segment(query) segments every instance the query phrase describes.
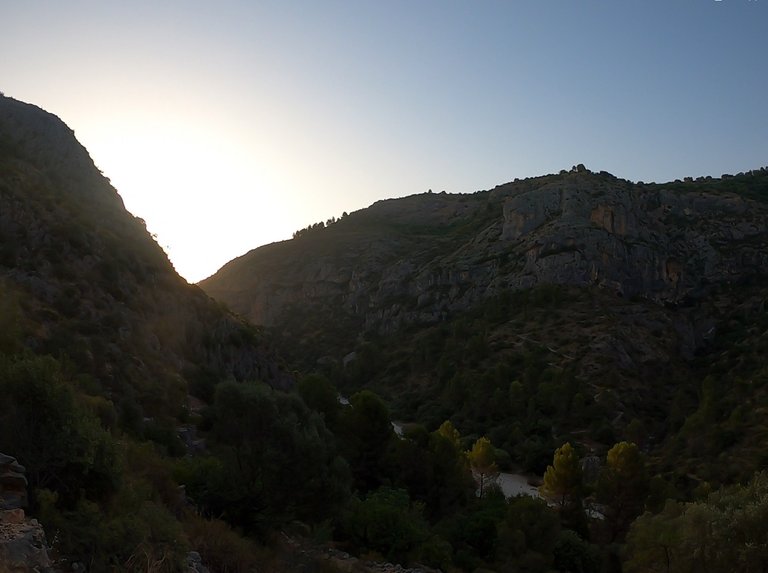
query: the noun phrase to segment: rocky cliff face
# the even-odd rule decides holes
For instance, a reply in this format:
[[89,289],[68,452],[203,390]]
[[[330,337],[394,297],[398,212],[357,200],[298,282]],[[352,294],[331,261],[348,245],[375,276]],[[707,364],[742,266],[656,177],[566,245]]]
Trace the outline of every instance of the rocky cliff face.
[[768,204],[735,192],[741,185],[765,190],[768,174],[764,169],[731,179],[653,185],[633,184],[607,174],[576,170],[566,173],[518,181],[471,195],[426,194],[377,203],[307,237],[259,248],[229,263],[200,285],[210,294],[261,325],[281,324],[291,313],[334,312],[338,320],[349,319],[361,330],[393,331],[405,324],[432,323],[507,289],[519,290],[542,284],[595,286],[626,298],[638,297],[659,303],[675,305],[700,296],[715,285],[735,283],[768,273]]
[[168,402],[182,406],[188,381],[196,379],[258,378],[278,386],[290,385],[290,379],[279,367],[273,353],[257,331],[216,304],[198,288],[178,277],[162,249],[149,236],[143,221],[128,213],[115,189],[97,169],[70,129],[58,118],[34,106],[0,96],[0,331],[0,352],[17,352],[24,348],[42,353],[63,354],[74,361],[80,371],[90,374],[108,397],[118,400],[128,392],[147,407],[167,412]]

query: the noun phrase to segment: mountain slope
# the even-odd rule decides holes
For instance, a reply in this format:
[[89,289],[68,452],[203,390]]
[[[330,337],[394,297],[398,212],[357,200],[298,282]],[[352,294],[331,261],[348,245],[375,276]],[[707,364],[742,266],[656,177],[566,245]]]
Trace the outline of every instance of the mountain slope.
[[[702,422],[695,420],[705,394],[719,391],[724,405],[759,399],[766,360],[752,357],[738,376],[756,382],[748,392],[722,364],[725,355],[747,356],[751,344],[762,347],[768,267],[768,172],[764,169],[737,175],[660,184],[636,184],[579,167],[568,172],[514,182],[470,195],[426,194],[379,202],[326,227],[313,227],[293,240],[261,247],[231,262],[200,285],[210,294],[259,324],[271,326],[284,354],[306,369],[321,369],[351,389],[369,385],[390,398],[398,415],[434,426],[450,417],[463,433],[489,434],[521,463],[539,470],[559,442],[574,438],[590,449],[630,436],[669,462],[682,451],[693,460],[684,473],[698,472],[713,479],[747,475],[762,463],[750,444],[749,433],[762,432],[760,417],[742,416],[735,431],[727,407],[705,412],[712,434],[732,432],[722,452],[730,462],[713,471],[711,450],[701,445]],[[723,374],[714,386],[705,380],[715,368]]]
[[[269,404],[291,404],[299,426],[313,428],[314,485],[326,486],[329,480],[316,479],[333,459],[334,450],[326,445],[327,431],[298,399],[274,388],[286,389],[294,385],[264,334],[179,277],[166,256],[147,231],[143,222],[126,211],[119,196],[62,120],[34,106],[0,96],[0,451],[17,459],[27,472],[4,475],[0,493],[11,483],[14,492],[26,487],[29,513],[41,522],[52,547],[49,551],[57,571],[78,567],[96,571],[187,571],[189,561],[210,563],[212,569],[245,570],[257,561],[254,546],[223,521],[205,517],[186,495],[183,485],[201,483],[187,474],[183,482],[174,474],[188,467],[224,468],[230,461],[228,447],[206,433],[217,420],[231,416],[215,401],[223,386],[231,392],[256,393]],[[280,521],[262,507],[243,514],[277,527]],[[277,433],[278,415],[259,416],[260,429]],[[299,483],[292,486],[329,503],[333,496],[318,494],[295,473]],[[24,519],[23,509],[11,505],[13,516],[0,510],[0,522]],[[282,448],[298,440],[294,425],[280,435]],[[263,468],[265,474],[289,471],[295,461],[289,457],[281,466]],[[274,434],[262,435],[259,448],[273,448]],[[279,482],[264,495],[276,500],[285,481]],[[30,541],[4,538],[5,545]],[[235,477],[227,475],[226,484],[234,488]],[[30,570],[36,565],[30,557],[26,564]],[[238,429],[247,429],[249,418]],[[233,506],[244,505],[236,497]]]
[[64,354],[109,398],[131,397],[140,403],[148,416],[179,412],[186,399],[188,383],[197,384],[203,394],[211,378],[260,379],[282,387],[290,382],[259,334],[178,276],[165,255],[146,230],[144,222],[127,212],[117,192],[95,166],[70,129],[58,118],[34,106],[4,97],[0,98],[0,288],[3,294],[0,321],[7,325],[4,334],[6,350],[28,349],[38,353]]
[[[610,175],[577,171],[519,181],[471,195],[426,194],[381,202],[295,240],[264,246],[228,263],[213,276],[199,283],[207,292],[258,324],[281,324],[292,311],[332,312],[334,319],[354,323],[356,331],[393,331],[403,324],[440,322],[449,312],[465,310],[508,289],[517,290],[543,284],[594,286],[627,298],[637,297],[664,304],[676,304],[699,297],[714,285],[726,285],[768,272],[766,221],[768,217],[768,172],[758,171],[730,180],[651,185],[633,184]],[[745,185],[764,201],[730,191]]]

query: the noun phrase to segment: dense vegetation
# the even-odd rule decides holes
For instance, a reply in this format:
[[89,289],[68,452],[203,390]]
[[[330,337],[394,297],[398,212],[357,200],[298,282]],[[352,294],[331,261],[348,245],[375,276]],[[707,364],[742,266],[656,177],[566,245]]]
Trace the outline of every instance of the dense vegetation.
[[[197,550],[211,571],[334,571],[342,566],[327,557],[330,546],[370,559],[423,565],[447,571],[764,571],[768,514],[764,414],[768,405],[768,319],[764,276],[712,287],[700,298],[665,307],[642,297],[626,299],[607,289],[544,285],[528,289],[502,289],[466,310],[449,312],[438,322],[359,334],[354,317],[338,318],[330,307],[310,316],[297,311],[274,334],[293,372],[294,385],[270,350],[264,333],[236,318],[175,275],[164,255],[79,148],[51,144],[45,132],[0,117],[0,452],[15,456],[28,470],[31,514],[42,521],[60,568],[79,562],[87,571],[185,571],[188,551]],[[380,234],[405,237],[395,251],[411,250],[426,233],[446,243],[455,241],[450,226],[419,227],[405,219],[394,224],[359,213],[297,232],[297,240],[316,239],[329,249],[375,222]],[[543,497],[504,497],[495,482],[500,472],[511,469],[531,473]],[[766,178],[747,174],[703,184],[712,192],[737,192],[764,202]],[[472,210],[465,199],[441,199],[433,204],[470,213],[454,226],[477,230],[492,216],[484,209]],[[689,349],[687,330],[703,320],[705,336]],[[391,420],[404,420],[404,435],[395,434]]]

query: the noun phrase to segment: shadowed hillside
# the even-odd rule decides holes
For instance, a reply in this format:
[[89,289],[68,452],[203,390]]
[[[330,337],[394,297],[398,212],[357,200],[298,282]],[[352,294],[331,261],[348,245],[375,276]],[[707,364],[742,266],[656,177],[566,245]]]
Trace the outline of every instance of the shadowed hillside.
[[[144,222],[128,213],[116,191],[94,165],[73,134],[58,118],[35,107],[7,98],[0,98],[0,285],[3,291],[4,313],[0,319],[14,323],[14,329],[4,329],[5,344],[32,349],[37,352],[63,353],[94,378],[107,396],[131,393],[153,415],[182,407],[189,381],[200,381],[207,375],[236,379],[257,378],[282,386],[288,383],[257,331],[222,309],[201,291],[177,276],[165,254],[145,229]],[[176,392],[173,398],[163,393]]]
[[[147,231],[143,221],[127,212],[119,195],[93,163],[70,129],[58,118],[34,106],[0,96],[0,438],[0,457],[9,468],[0,477],[0,570],[29,571],[47,561],[46,546],[57,570],[71,570],[108,571],[184,571],[188,550],[200,550],[207,561],[230,571],[254,562],[255,548],[223,523],[195,511],[173,471],[184,455],[200,454],[220,465],[225,456],[197,433],[207,408],[212,408],[219,386],[259,388],[266,401],[283,400],[283,409],[299,419],[310,416],[306,408],[268,387],[288,389],[294,384],[260,330],[235,315],[178,276],[166,256]],[[25,510],[42,522],[47,542],[38,523],[25,517]],[[317,458],[323,453],[320,436],[314,446]],[[276,421],[262,416],[261,422],[269,427]],[[214,530],[218,546],[208,544]],[[283,444],[293,436],[282,433]]]

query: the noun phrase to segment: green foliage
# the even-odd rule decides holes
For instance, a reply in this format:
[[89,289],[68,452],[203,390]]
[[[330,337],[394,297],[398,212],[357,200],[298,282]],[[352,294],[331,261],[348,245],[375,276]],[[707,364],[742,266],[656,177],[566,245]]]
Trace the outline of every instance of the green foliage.
[[461,450],[461,437],[459,432],[451,422],[450,420],[446,420],[441,424],[436,433],[454,447],[457,452]]
[[634,522],[627,538],[627,571],[664,571],[670,573],[689,571],[728,571],[748,573],[764,571],[768,565],[768,474],[760,472],[745,486],[736,485],[724,488],[709,495],[706,500],[681,504],[670,502],[659,515],[644,514]]
[[56,492],[64,505],[73,506],[83,491],[92,500],[104,500],[117,489],[120,473],[120,461],[113,441],[107,431],[101,428],[97,419],[77,402],[72,387],[67,381],[60,364],[52,358],[22,357],[12,358],[0,356],[0,395],[4,396],[0,404],[0,451],[14,455],[24,461],[31,488],[49,488]]
[[543,500],[525,496],[519,496],[509,500],[504,520],[499,528],[499,538],[498,557],[502,562],[516,564],[520,569],[530,571],[549,571],[554,559],[554,550],[557,545],[560,531],[560,522],[558,516]]
[[582,491],[582,474],[578,454],[568,441],[555,451],[553,465],[548,466],[544,476],[542,490],[544,494],[555,499],[561,509],[579,502]]
[[356,486],[361,492],[370,491],[381,485],[385,474],[385,456],[395,437],[388,408],[380,397],[371,391],[364,390],[351,396],[349,400],[350,405],[342,411],[339,423],[339,432],[342,442],[342,451],[352,470]]
[[[410,553],[429,539],[428,527],[423,515],[423,506],[411,503],[407,491],[399,489],[381,488],[369,494],[364,500],[353,500],[348,513],[344,519],[343,526],[352,540],[358,547],[379,552],[387,559],[397,562],[406,562]],[[425,548],[422,555],[436,549],[434,540],[431,540],[431,547]]]
[[224,448],[221,462],[201,463],[190,469],[194,495],[200,493],[202,507],[212,514],[222,514],[233,523],[252,529],[269,528],[292,519],[320,520],[346,498],[348,477],[345,463],[337,457],[333,436],[326,428],[320,415],[310,411],[298,396],[275,391],[263,384],[229,382],[218,385],[215,395],[213,433]]
[[302,377],[297,384],[298,391],[306,405],[311,409],[323,414],[326,425],[330,428],[335,428],[338,420],[339,413],[341,406],[338,399],[338,391],[332,383],[326,377],[319,374],[313,374]]
[[461,449],[458,434],[449,422],[441,427],[442,431],[437,431],[430,434],[423,429],[408,431],[403,439],[395,440],[390,445],[384,463],[384,473],[395,486],[407,489],[412,500],[424,503],[426,515],[431,519],[437,520],[465,506],[474,492],[476,487],[470,472],[466,455]]
[[483,497],[486,487],[495,481],[498,476],[499,472],[496,462],[496,453],[494,448],[489,439],[485,437],[480,437],[474,444],[472,448],[467,454],[470,465],[479,482],[479,496]]
[[552,551],[554,558],[554,566],[556,570],[574,573],[596,573],[600,572],[601,561],[599,552],[595,546],[591,545],[579,536],[576,532],[569,530],[565,530],[560,532],[558,540]]
[[184,558],[188,549],[179,523],[167,509],[157,503],[143,499],[127,488],[123,488],[108,510],[82,498],[72,509],[61,509],[56,494],[48,490],[41,490],[38,494],[40,509],[40,518],[46,529],[49,539],[53,539],[57,550],[86,564],[89,570],[104,571],[112,569],[134,572],[155,571],[159,573],[183,572]]
[[602,471],[598,482],[597,493],[597,499],[605,506],[605,524],[608,529],[608,541],[612,542],[624,535],[629,525],[643,510],[649,486],[649,481],[644,458],[635,443],[621,442],[614,445],[608,452],[605,466]]

